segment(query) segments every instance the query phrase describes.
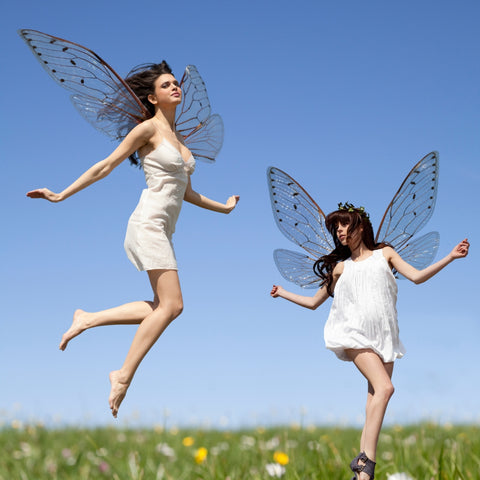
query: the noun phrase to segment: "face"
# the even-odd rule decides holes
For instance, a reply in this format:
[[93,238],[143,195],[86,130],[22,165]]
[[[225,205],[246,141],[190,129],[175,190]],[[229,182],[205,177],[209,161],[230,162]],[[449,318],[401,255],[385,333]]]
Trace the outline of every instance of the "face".
[[342,245],[347,246],[351,249],[358,245],[362,238],[362,234],[363,228],[362,226],[357,227],[349,236],[348,231],[349,223],[341,223],[339,222],[336,227],[336,234],[338,239]]
[[161,107],[172,106],[176,106],[181,102],[182,96],[182,92],[178,82],[172,74],[162,74],[155,80],[154,87],[154,93],[148,96],[148,100],[154,105]]

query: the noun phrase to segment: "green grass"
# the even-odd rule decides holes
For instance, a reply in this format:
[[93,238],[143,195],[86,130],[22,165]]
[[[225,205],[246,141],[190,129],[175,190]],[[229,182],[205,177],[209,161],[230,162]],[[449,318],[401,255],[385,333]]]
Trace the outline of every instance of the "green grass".
[[[100,428],[96,429],[63,428],[58,430],[14,424],[9,428],[0,429],[0,480],[112,479],[117,480],[265,480],[271,478],[265,466],[274,462],[274,452],[284,452],[289,456],[282,478],[286,480],[350,480],[349,462],[357,453],[360,432],[356,429],[338,428],[259,428],[240,431],[137,429]],[[422,424],[413,426],[385,428],[381,434],[377,462],[376,479],[387,479],[388,474],[404,472],[416,480],[451,480],[480,479],[480,426],[442,426]],[[201,446],[209,451],[203,462],[197,463],[194,455]],[[186,436],[194,440],[192,444],[185,440]]]

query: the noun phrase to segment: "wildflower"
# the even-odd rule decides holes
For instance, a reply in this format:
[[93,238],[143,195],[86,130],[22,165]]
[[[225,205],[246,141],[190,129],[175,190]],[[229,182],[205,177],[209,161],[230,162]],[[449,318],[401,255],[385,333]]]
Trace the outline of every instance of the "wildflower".
[[279,446],[280,442],[279,438],[278,437],[274,437],[272,438],[266,442],[265,443],[264,448],[267,450],[273,450]]
[[266,469],[268,474],[272,477],[280,478],[281,477],[285,474],[285,467],[277,463],[271,463],[266,465]]
[[289,462],[289,458],[287,454],[283,452],[279,451],[276,451],[273,456],[274,461],[279,464],[283,466],[288,464]]
[[23,427],[23,423],[19,420],[13,420],[11,423],[11,427],[14,429],[22,429]]
[[108,452],[106,448],[102,447],[98,449],[97,448],[96,455],[100,457],[104,457],[108,455]]
[[168,445],[164,443],[160,443],[156,446],[155,450],[165,456],[169,458],[173,458],[175,457],[175,453],[173,449]]
[[254,447],[256,441],[254,437],[243,435],[240,440],[241,448],[244,449],[248,449]]
[[208,454],[208,450],[204,447],[202,447],[197,450],[196,451],[194,456],[195,460],[196,463],[199,464],[203,463],[206,459]]
[[68,465],[74,465],[76,462],[75,458],[72,451],[68,448],[64,448],[61,453],[67,464]]
[[221,442],[217,445],[212,447],[211,450],[211,454],[215,456],[218,456],[222,451],[226,451],[229,450],[230,446],[227,442]]
[[26,442],[21,442],[20,445],[21,450],[23,454],[23,456],[28,457],[32,455],[32,448],[30,444]]
[[386,461],[390,461],[393,460],[393,453],[389,451],[385,451],[384,453],[383,451],[381,458]]
[[47,460],[45,463],[45,467],[46,471],[50,474],[55,474],[57,471],[57,465],[54,461],[50,460]]
[[110,471],[110,467],[108,463],[102,460],[98,466],[99,471],[102,473],[107,473]]
[[70,449],[68,448],[64,448],[61,453],[63,457],[63,458],[67,459],[71,457],[72,455],[72,453]]
[[414,479],[407,474],[405,473],[395,473],[391,475],[388,475],[387,479],[390,480],[412,480]]
[[184,446],[189,447],[193,445],[194,443],[194,439],[192,437],[188,436],[184,438],[183,437],[182,443]]

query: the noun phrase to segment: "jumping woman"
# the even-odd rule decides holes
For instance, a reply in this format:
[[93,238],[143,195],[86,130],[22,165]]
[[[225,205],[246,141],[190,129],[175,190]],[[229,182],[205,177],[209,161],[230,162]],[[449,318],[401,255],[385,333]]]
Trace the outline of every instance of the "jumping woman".
[[[129,101],[140,101],[143,106],[142,117],[136,120],[137,125],[129,131],[116,149],[109,156],[95,164],[63,191],[56,193],[46,188],[36,189],[26,193],[31,198],[39,198],[54,202],[61,202],[92,184],[104,178],[125,159],[138,157],[145,176],[147,185],[134,212],[129,219],[125,242],[127,256],[138,270],[147,272],[153,292],[153,301],[137,301],[99,312],[88,312],[76,310],[71,327],[63,335],[60,345],[60,350],[65,350],[69,341],[87,329],[106,325],[135,324],[139,325],[122,367],[110,373],[111,390],[109,400],[111,412],[115,418],[141,361],[170,323],[182,313],[183,303],[172,240],[176,222],[184,200],[205,209],[227,214],[233,210],[239,200],[239,196],[230,196],[225,203],[214,201],[196,192],[192,187],[191,176],[195,168],[195,159],[176,127],[176,110],[182,101],[182,89],[167,63],[143,65],[137,68],[125,80],[127,86],[122,83],[120,95],[117,91],[108,101],[102,100],[98,114],[116,116],[123,111],[125,100],[121,97],[130,95]],[[20,33],[36,53],[47,43],[42,59],[57,46],[56,55],[63,57],[71,51],[77,65],[82,61],[82,56],[96,54],[71,42],[37,32],[25,30]],[[57,81],[58,66],[54,71],[46,69]],[[199,130],[204,126],[198,121],[194,129]],[[199,88],[204,89],[203,81],[197,79]],[[107,64],[109,76],[114,71]],[[82,82],[81,88],[88,83],[88,79]],[[112,102],[123,102],[120,106]]]

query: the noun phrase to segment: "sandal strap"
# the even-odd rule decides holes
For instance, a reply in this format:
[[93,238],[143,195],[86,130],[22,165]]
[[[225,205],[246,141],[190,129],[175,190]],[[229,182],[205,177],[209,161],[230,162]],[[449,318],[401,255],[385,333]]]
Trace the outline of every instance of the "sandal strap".
[[362,452],[361,452],[351,461],[350,466],[351,470],[354,472],[358,472],[358,466],[359,468],[358,461],[362,455]]
[[[350,464],[352,471],[358,473],[363,472],[370,476],[370,480],[374,480],[374,472],[376,463],[371,460],[366,456],[365,452],[361,452]],[[364,464],[358,464],[358,461],[362,461]]]
[[359,465],[359,472],[363,472],[369,475],[371,480],[375,479],[374,478],[374,472],[376,464],[376,463],[371,460],[366,456],[365,452],[362,452],[362,454],[359,459],[363,462],[364,462],[364,465]]

